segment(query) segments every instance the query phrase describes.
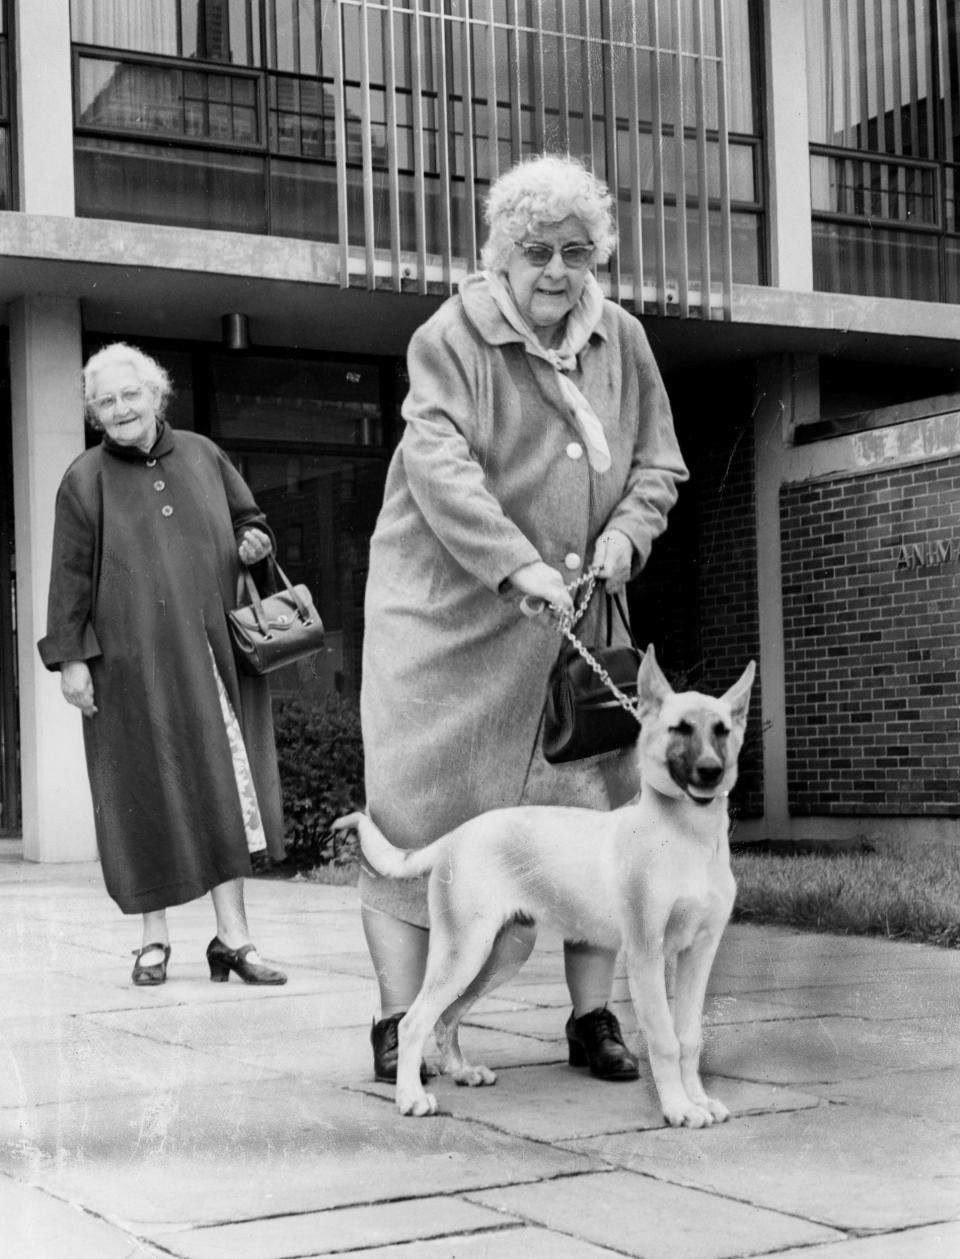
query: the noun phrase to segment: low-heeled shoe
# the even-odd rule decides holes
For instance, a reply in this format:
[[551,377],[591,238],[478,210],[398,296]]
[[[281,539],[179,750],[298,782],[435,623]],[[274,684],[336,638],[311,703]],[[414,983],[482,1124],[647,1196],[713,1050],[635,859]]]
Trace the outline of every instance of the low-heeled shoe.
[[[398,1024],[407,1012],[403,1011],[372,1022],[370,1038],[373,1051],[375,1080],[384,1083],[395,1083],[397,1076],[398,1052]],[[422,1084],[429,1077],[425,1064],[421,1061],[420,1076]]]
[[246,956],[256,948],[252,943],[235,950],[228,949],[219,938],[215,937],[208,946],[206,953],[207,960],[210,970],[210,977],[212,982],[226,982],[232,970],[247,984],[280,985],[287,983],[287,977],[284,973],[261,964],[248,961]]
[[[169,944],[154,942],[132,952],[136,960],[131,975],[133,983],[138,986],[156,986],[164,983],[167,976],[167,965],[171,952],[171,948]],[[141,965],[142,955],[158,949],[163,955],[162,961],[148,965]]]
[[577,1018],[571,1013],[565,1028],[569,1049],[569,1063],[573,1066],[588,1066],[592,1075],[598,1078],[611,1081],[631,1081],[639,1078],[639,1065],[637,1057],[626,1048],[617,1016],[604,1005]]

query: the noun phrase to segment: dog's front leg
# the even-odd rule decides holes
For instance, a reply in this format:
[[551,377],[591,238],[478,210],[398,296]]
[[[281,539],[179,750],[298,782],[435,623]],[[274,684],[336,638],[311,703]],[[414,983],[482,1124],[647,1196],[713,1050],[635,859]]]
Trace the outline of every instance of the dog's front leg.
[[645,1038],[651,1071],[664,1117],[671,1126],[703,1127],[712,1124],[713,1117],[709,1110],[689,1097],[683,1083],[680,1065],[680,1042],[675,1031],[666,990],[666,962],[663,951],[643,944],[628,945],[626,958],[629,982],[637,1019]]
[[678,956],[674,1018],[675,1028],[680,1047],[680,1069],[682,1082],[690,1101],[706,1110],[715,1122],[722,1122],[729,1118],[730,1112],[722,1102],[708,1096],[703,1088],[699,1068],[702,1045],[702,1028],[703,1010],[709,976],[720,939],[705,935]]

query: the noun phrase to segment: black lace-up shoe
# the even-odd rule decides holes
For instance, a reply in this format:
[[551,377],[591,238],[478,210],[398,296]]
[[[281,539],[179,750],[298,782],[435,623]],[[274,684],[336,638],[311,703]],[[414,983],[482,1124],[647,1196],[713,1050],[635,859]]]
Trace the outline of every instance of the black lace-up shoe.
[[[398,1052],[398,1024],[407,1012],[403,1011],[373,1022],[370,1036],[374,1060],[374,1077],[377,1082],[388,1083],[395,1083],[397,1076]],[[421,1061],[420,1074],[421,1082],[425,1082],[429,1074],[425,1065]]]
[[617,1016],[604,1005],[576,1019],[572,1012],[565,1028],[569,1049],[569,1062],[571,1066],[588,1066],[592,1075],[601,1079],[613,1081],[633,1081],[639,1078],[638,1059],[626,1048]]

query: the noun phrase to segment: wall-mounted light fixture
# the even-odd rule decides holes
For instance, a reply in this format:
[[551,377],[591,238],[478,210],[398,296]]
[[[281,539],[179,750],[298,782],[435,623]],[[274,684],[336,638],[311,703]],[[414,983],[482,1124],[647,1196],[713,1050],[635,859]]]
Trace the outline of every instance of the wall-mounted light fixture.
[[249,320],[247,315],[242,313],[229,313],[222,316],[221,323],[221,337],[223,346],[230,351],[239,351],[248,349],[250,345]]

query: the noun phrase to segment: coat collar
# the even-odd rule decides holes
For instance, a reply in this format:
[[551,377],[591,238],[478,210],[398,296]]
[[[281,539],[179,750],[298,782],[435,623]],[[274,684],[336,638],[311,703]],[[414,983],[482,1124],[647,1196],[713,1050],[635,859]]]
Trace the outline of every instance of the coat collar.
[[172,452],[175,444],[174,431],[165,421],[158,421],[158,432],[156,440],[149,452],[144,452],[138,448],[121,446],[113,442],[105,433],[101,440],[102,449],[113,457],[133,463],[145,463],[149,460],[155,460]]
[[[497,346],[515,343],[524,344],[525,337],[507,321],[492,294],[486,273],[478,272],[466,276],[459,286],[459,294],[464,312],[481,337],[490,345]],[[591,272],[587,278],[581,303],[587,300],[595,304],[598,296],[603,300],[598,284]],[[606,340],[607,333],[601,312],[590,335]]]

